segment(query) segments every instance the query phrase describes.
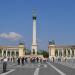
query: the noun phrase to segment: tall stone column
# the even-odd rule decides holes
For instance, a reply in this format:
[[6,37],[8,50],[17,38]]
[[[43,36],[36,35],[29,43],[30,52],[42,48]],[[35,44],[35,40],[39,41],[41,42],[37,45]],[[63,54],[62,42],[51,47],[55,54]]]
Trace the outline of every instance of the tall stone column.
[[33,37],[32,42],[32,48],[31,53],[37,55],[37,48],[36,35],[36,16],[34,14],[32,18],[33,18],[33,35],[32,39]]

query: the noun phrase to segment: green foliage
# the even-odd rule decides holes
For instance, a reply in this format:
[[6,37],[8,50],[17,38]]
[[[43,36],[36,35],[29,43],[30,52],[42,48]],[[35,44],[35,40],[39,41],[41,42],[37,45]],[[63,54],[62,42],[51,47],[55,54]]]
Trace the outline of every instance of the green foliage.
[[43,55],[43,57],[48,58],[49,57],[49,53],[45,50],[38,50],[37,54],[39,55]]
[[48,52],[43,50],[43,57],[48,58],[49,57],[49,53]]
[[25,53],[26,55],[30,55],[31,54],[31,50],[27,49],[25,49]]
[[43,55],[43,50],[37,50],[37,54],[39,55]]

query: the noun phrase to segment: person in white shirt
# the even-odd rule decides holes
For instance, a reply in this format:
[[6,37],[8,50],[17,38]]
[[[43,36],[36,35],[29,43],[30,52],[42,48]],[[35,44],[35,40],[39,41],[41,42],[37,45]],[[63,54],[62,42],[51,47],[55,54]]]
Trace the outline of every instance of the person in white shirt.
[[4,56],[3,63],[3,72],[6,72],[7,68],[7,63],[8,59],[5,57]]
[[5,57],[3,61],[6,62],[9,60]]

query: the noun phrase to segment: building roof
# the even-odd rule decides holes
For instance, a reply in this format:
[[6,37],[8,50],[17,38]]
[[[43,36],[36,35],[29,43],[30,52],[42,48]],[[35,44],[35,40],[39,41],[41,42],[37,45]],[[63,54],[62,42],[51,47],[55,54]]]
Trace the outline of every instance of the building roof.
[[[75,45],[53,45],[57,48],[75,48]],[[49,47],[51,46],[50,44]]]
[[0,46],[0,48],[18,48],[18,46]]

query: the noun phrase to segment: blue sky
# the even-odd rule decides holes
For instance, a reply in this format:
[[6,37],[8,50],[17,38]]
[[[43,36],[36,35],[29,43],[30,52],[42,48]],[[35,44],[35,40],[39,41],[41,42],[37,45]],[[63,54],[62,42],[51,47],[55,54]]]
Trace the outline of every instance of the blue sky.
[[[36,9],[37,19],[37,33],[38,47],[41,49],[47,49],[48,45],[48,40],[55,40],[57,45],[62,44],[60,45],[65,44],[75,44],[75,0],[0,0],[0,36],[4,33],[6,34],[14,32],[13,33],[23,36],[22,37],[21,39],[25,41],[26,47],[31,48],[32,40],[32,10],[35,9]],[[19,40],[18,38],[18,40],[3,38],[4,37],[0,37],[0,45],[12,45],[10,44],[17,45]]]

